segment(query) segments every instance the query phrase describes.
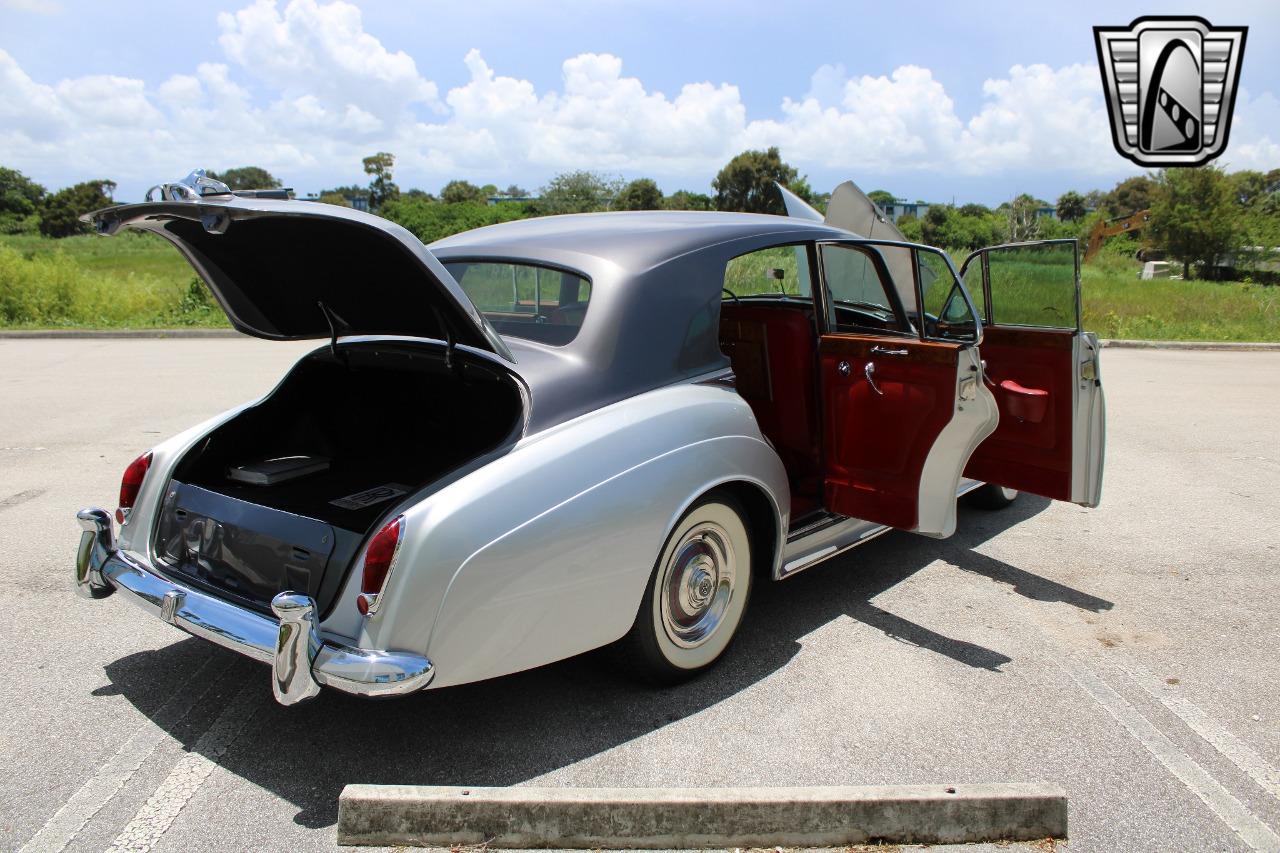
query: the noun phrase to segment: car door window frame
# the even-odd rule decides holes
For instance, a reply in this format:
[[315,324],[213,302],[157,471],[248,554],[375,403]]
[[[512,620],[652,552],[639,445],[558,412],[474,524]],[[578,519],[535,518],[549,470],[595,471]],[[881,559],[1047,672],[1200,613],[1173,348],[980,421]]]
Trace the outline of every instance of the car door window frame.
[[[964,284],[962,276],[956,269],[951,259],[947,253],[939,249],[921,244],[909,244],[913,250],[913,262],[912,267],[915,280],[918,319],[921,339],[934,341],[963,344],[969,346],[979,346],[983,338],[983,318],[973,300],[972,295]],[[928,334],[928,324],[925,318],[925,303],[923,282],[920,273],[920,255],[922,251],[936,255],[941,258],[952,277],[952,287],[940,313],[936,319],[941,320],[946,314],[956,296],[960,295],[974,320],[974,336],[972,341]]]
[[[898,245],[887,241],[851,240],[820,240],[812,243],[812,256],[816,263],[813,268],[821,310],[815,311],[820,323],[820,334],[846,334],[879,335],[917,339],[917,330],[909,312],[905,308],[898,293],[883,257],[876,248],[877,244]],[[833,328],[830,320],[835,301],[829,286],[822,248],[829,245],[848,248],[862,252],[871,259],[896,320],[903,326],[903,330],[879,329],[868,327],[855,331]]]
[[[1081,270],[1081,260],[1079,248],[1079,240],[1075,238],[1056,238],[1050,239],[1001,244],[982,248],[974,251],[966,258],[960,269],[959,275],[962,281],[971,263],[977,260],[981,262],[981,276],[984,299],[985,320],[988,325],[998,325],[1030,329],[1069,330],[1079,334],[1083,332]],[[1071,245],[1073,249],[1074,265],[1074,294],[1075,322],[1070,326],[1058,326],[1036,325],[1021,323],[999,323],[997,310],[992,295],[989,259],[991,252],[999,250],[1023,248],[1047,245]]]
[[[945,252],[929,246],[901,241],[858,239],[815,241],[815,252],[819,261],[815,268],[822,304],[819,314],[822,334],[863,334],[902,337],[925,341],[934,341],[976,346],[982,342],[984,319],[974,303],[961,275]],[[906,331],[873,329],[857,332],[845,332],[829,327],[829,309],[833,302],[821,250],[825,244],[876,250],[870,253],[895,314],[904,324]],[[973,342],[928,335],[924,315],[924,294],[920,275],[918,254],[921,249],[942,256],[953,277],[953,285],[961,295],[975,320],[975,333]],[[877,248],[881,246],[909,249],[912,253],[912,284],[916,299],[916,309],[913,313],[906,310],[883,257]]]

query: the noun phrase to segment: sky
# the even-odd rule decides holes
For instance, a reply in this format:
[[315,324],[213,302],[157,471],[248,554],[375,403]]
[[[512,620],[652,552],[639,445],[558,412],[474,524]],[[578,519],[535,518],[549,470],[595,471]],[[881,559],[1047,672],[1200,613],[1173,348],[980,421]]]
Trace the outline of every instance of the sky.
[[500,2],[392,2],[388,0],[207,0],[201,3],[79,2],[75,0],[0,0],[0,165],[18,169],[51,189],[98,177],[118,181],[117,200],[137,200],[151,184],[180,178],[194,168],[264,167],[302,194],[337,185],[367,183],[360,159],[379,150],[396,154],[396,183],[435,192],[451,178],[536,190],[557,173],[573,169],[656,179],[663,189],[709,192],[713,176],[736,152],[773,145],[821,192],[847,179],[912,200],[998,203],[1024,191],[1052,201],[1066,190],[1105,189],[1142,170],[1117,155],[1111,141],[1091,27],[1124,25],[1142,14],[1201,14],[1214,24],[1250,27],[1228,149],[1217,162],[1231,170],[1280,168],[1280,3],[1167,3],[1157,8],[1123,3],[766,3],[743,0]]

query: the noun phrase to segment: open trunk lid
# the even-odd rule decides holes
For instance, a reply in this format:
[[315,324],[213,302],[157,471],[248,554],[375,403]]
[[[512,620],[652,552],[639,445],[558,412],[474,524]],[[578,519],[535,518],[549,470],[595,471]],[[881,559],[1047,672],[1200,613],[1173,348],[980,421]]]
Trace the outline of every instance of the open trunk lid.
[[380,217],[332,205],[308,202],[218,195],[187,201],[162,201],[123,205],[97,211],[85,217],[100,234],[111,235],[123,227],[154,233],[174,244],[207,284],[237,330],[256,337],[278,340],[322,339],[347,335],[387,335],[434,338],[484,350],[515,361],[504,343],[441,264],[410,231]]

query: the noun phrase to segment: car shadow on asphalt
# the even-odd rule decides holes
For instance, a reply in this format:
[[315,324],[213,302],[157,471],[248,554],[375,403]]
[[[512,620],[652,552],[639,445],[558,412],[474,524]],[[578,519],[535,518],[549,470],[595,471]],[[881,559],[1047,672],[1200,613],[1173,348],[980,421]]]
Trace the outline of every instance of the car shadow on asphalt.
[[[367,701],[326,690],[313,702],[285,709],[271,699],[267,668],[197,639],[180,640],[164,648],[130,655],[105,666],[112,685],[100,695],[122,695],[145,712],[154,706],[154,681],[213,657],[227,657],[224,677],[260,686],[261,696],[235,747],[209,757],[230,772],[286,800],[298,809],[294,822],[307,827],[326,827],[336,823],[338,794],[347,783],[503,786],[523,782],[593,756],[712,706],[754,685],[785,666],[800,650],[800,639],[835,619],[849,616],[889,636],[967,666],[997,674],[1012,658],[997,650],[945,635],[871,603],[874,598],[937,560],[1010,586],[1014,592],[1038,601],[1061,602],[1091,611],[1109,610],[1113,604],[972,550],[994,536],[1046,510],[1050,501],[1026,495],[999,513],[962,508],[958,532],[947,541],[892,533],[780,584],[758,585],[737,640],[720,665],[705,675],[678,687],[656,688],[634,683],[606,649],[541,668],[484,682],[434,690],[391,701]],[[201,733],[175,724],[167,732],[191,749]]]

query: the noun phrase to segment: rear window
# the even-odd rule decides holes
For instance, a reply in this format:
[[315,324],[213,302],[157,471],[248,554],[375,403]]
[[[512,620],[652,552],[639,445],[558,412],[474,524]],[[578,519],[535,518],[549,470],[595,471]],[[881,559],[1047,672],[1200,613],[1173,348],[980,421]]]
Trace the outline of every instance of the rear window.
[[500,334],[529,339],[557,346],[565,345],[574,339],[582,325],[591,295],[591,282],[578,274],[548,267],[529,264],[481,261],[452,261],[444,264],[476,307]]

